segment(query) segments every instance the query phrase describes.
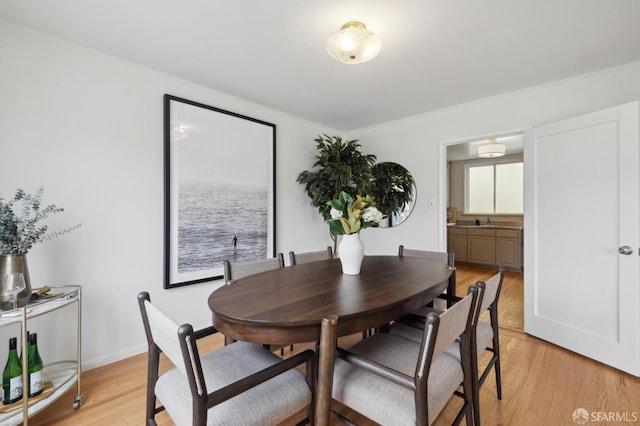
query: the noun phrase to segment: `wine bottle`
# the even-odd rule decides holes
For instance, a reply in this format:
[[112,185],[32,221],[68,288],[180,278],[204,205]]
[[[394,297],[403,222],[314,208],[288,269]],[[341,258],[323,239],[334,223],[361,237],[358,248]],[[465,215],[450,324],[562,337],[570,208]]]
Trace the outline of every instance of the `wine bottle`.
[[9,355],[3,374],[3,404],[7,405],[19,401],[23,395],[23,390],[22,367],[18,360],[17,347],[17,338],[13,337],[9,339]]
[[43,362],[39,353],[37,345],[37,333],[31,333],[29,336],[28,363],[29,383],[29,397],[33,397],[39,395],[43,390],[43,379],[42,374],[43,366]]
[[[21,351],[19,357],[19,362],[21,366],[23,366],[23,362],[22,345],[21,347]],[[30,339],[29,341],[29,338],[30,333],[28,330],[27,333],[26,337],[27,347],[28,347]],[[27,348],[27,352],[28,354],[28,350]]]

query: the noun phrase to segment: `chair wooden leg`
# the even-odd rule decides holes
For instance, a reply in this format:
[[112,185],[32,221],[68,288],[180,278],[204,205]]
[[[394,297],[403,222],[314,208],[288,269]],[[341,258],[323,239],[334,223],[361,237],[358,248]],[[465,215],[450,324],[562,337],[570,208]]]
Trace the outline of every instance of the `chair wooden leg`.
[[156,402],[155,389],[155,385],[158,378],[159,362],[160,350],[155,346],[149,349],[148,354],[148,364],[147,385],[146,394],[147,392],[146,403],[146,423],[149,425],[155,425]]
[[319,346],[318,377],[315,414],[317,426],[328,426],[330,421],[334,364],[337,344],[337,323],[338,317],[335,315],[326,315],[322,320]]
[[[473,417],[475,426],[480,426],[480,413],[479,392],[480,388],[478,366],[478,358],[474,356],[471,362],[471,368],[472,376],[471,381],[472,405]],[[474,347],[472,354],[478,353]]]
[[500,359],[499,352],[495,355],[497,356],[496,361],[494,365],[496,379],[496,383],[497,395],[498,400],[502,400],[501,378],[501,374]]
[[498,311],[496,306],[490,313],[491,317],[491,321],[493,330],[493,356],[495,359],[494,367],[495,371],[496,383],[497,396],[498,400],[502,400],[501,377],[500,354],[499,336],[498,319]]
[[[474,363],[477,368],[477,362],[473,362],[476,357],[475,344],[466,335],[460,343],[460,353],[463,372],[463,383],[462,383],[464,403],[463,409],[465,413],[466,422],[467,426],[473,425],[476,413],[474,411],[474,394],[475,390],[474,367]],[[458,415],[456,421],[461,420]]]
[[315,424],[315,406],[317,398],[317,385],[318,373],[317,369],[318,365],[318,353],[317,350],[313,359],[309,359],[306,363],[306,376],[307,382],[311,391],[312,396],[311,401],[307,410],[308,416],[308,420],[311,425]]

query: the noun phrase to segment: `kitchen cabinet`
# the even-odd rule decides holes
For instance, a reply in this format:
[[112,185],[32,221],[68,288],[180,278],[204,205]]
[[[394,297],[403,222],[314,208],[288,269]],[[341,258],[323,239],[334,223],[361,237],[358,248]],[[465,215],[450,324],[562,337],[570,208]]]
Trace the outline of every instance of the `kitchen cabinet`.
[[[77,391],[73,405],[73,409],[78,409],[81,403],[80,382],[81,352],[81,286],[52,287],[48,297],[34,302],[30,302],[25,306],[14,310],[4,311],[0,314],[0,327],[15,327],[19,329],[21,334],[19,341],[22,353],[26,353],[26,336],[29,322],[37,317],[46,316],[47,320],[56,323],[56,311],[76,305],[74,310],[77,320],[74,329],[68,330],[68,324],[61,322],[56,328],[60,334],[71,332],[77,332],[76,360],[45,360],[43,372],[44,391],[38,396],[27,398],[28,390],[28,376],[23,373],[23,398],[19,401],[9,405],[0,405],[0,425],[27,425],[30,417],[39,412],[63,395],[76,384]],[[22,357],[23,371],[27,371],[27,357]],[[43,342],[40,338],[38,343]]]
[[467,238],[468,244],[468,250],[467,261],[473,263],[491,265],[495,265],[496,261],[495,252],[495,230],[491,229],[469,229]]
[[495,252],[497,265],[520,270],[522,269],[521,252],[522,254],[521,240],[520,236],[521,232],[517,230],[508,230],[496,229],[496,235]]
[[448,226],[448,249],[455,252],[455,262],[492,267],[502,266],[509,270],[522,271],[523,260],[522,233],[522,228],[493,226]]
[[455,255],[455,261],[463,262],[467,262],[467,230],[459,228],[449,228],[448,237],[448,249],[453,251]]

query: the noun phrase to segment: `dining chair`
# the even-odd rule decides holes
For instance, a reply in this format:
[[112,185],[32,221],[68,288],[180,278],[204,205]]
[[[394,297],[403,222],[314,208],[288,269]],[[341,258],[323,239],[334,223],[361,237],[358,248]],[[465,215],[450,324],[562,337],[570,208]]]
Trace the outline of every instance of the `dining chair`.
[[440,296],[440,299],[443,299],[447,301],[447,307],[452,306],[456,301],[456,281],[455,258],[455,253],[451,250],[445,252],[431,251],[412,249],[406,249],[403,245],[399,245],[398,254],[399,257],[407,256],[408,257],[414,257],[429,260],[440,263],[446,263],[452,270],[447,287],[447,293]]
[[[294,251],[290,251],[289,254],[290,266],[318,261],[323,260],[328,260],[333,259],[333,251],[331,246],[327,246],[326,250],[323,250],[311,252],[305,252],[296,254]],[[290,345],[290,350],[293,351],[294,345]],[[281,356],[283,353],[283,349],[281,349]]]
[[[496,390],[498,400],[502,400],[499,333],[498,304],[505,272],[505,267],[499,267],[498,271],[495,275],[485,282],[485,288],[483,297],[478,312],[479,319],[477,323],[476,332],[476,337],[472,343],[477,354],[476,365],[476,384],[479,389],[484,383],[492,368],[495,370]],[[486,349],[492,354],[491,358],[480,376],[478,378],[477,361]],[[480,316],[488,310],[489,312],[489,322],[484,321]]]
[[[464,403],[455,420],[458,425],[466,416],[466,424],[471,425],[473,421],[472,402],[471,351],[470,336],[472,316],[478,293],[477,287],[471,286],[466,297],[439,315],[432,312],[426,316],[420,343],[388,333],[378,333],[359,342],[347,349],[337,348],[333,380],[332,397],[341,403],[380,424],[410,424],[425,425],[432,424],[462,382],[463,386]],[[445,349],[457,340],[461,343],[463,358],[459,360],[446,353]]]
[[223,260],[223,271],[225,284],[230,284],[234,281],[242,278],[248,276],[284,267],[284,257],[282,253],[277,253],[276,257],[242,262],[231,262],[228,260]]
[[[485,282],[480,282],[476,284],[479,288],[478,308],[474,317],[473,332],[471,341],[472,353],[476,355],[472,360],[472,374],[474,422],[476,426],[480,426],[481,422],[479,399],[480,389],[493,367],[495,369],[496,389],[498,401],[502,399],[498,316],[498,302],[504,276],[505,268],[499,267],[497,273]],[[491,358],[480,376],[478,361],[486,349],[492,354]],[[448,353],[460,360],[460,348],[454,345],[446,349]],[[489,310],[489,322],[482,320],[480,315]]]
[[[455,302],[461,299],[455,296],[456,280],[456,273],[454,265],[454,261],[455,255],[453,251],[441,252],[411,249],[406,249],[403,245],[399,245],[398,253],[398,257],[413,257],[433,261],[439,263],[447,264],[452,271],[448,281],[447,292],[439,295],[437,299],[418,309],[402,317],[395,320],[396,323],[404,323],[417,328],[421,328],[428,313],[433,312],[437,314],[441,313],[444,308],[452,306]],[[375,329],[371,329],[363,332],[363,339],[377,332],[388,332],[390,328],[390,324],[385,324]],[[434,309],[434,305],[439,306]]]
[[[480,304],[484,297],[485,283],[478,281],[476,284],[478,294],[474,305],[471,309],[470,349],[471,357],[471,396],[473,411],[474,425],[479,426],[479,387],[477,383],[478,371],[477,359],[475,355],[477,352],[475,342],[476,328],[480,311]],[[388,333],[411,341],[418,344],[421,342],[424,328],[424,321],[420,320],[420,316],[415,316],[411,321],[401,322],[394,322],[389,328]],[[444,351],[449,355],[461,362],[459,342],[454,342]],[[457,393],[456,396],[463,397],[466,395]],[[443,311],[433,310],[432,313],[443,312]]]
[[289,252],[290,265],[292,266],[297,264],[301,264],[313,262],[321,260],[328,260],[333,259],[333,251],[330,245],[324,250],[309,252],[300,253],[296,254],[293,250]]
[[[252,275],[284,267],[284,257],[282,253],[277,253],[276,257],[242,262],[231,262],[228,260],[223,260],[223,271],[225,284],[230,284],[239,279]],[[282,356],[284,353],[284,347],[273,347],[268,345],[264,345],[271,350],[279,350]],[[234,340],[225,335],[225,344],[232,343]]]
[[[152,304],[148,292],[140,292],[137,297],[148,344],[148,362],[146,412],[146,425],[156,425],[155,415],[165,409],[176,425],[217,425],[240,424],[254,425],[277,424],[306,409],[309,419],[313,419],[313,407],[316,370],[315,352],[310,349],[285,360],[271,353],[260,345],[246,342],[237,342],[201,355],[196,342],[201,338],[218,332],[212,325],[196,332],[190,324],[183,324],[179,326]],[[160,353],[164,353],[173,366],[159,375]],[[306,363],[306,375],[296,367]],[[157,408],[157,400],[161,402]]]
[[[471,343],[472,351],[475,355],[472,359],[472,394],[474,417],[475,424],[479,426],[481,417],[480,415],[479,394],[480,389],[492,369],[495,368],[497,399],[502,400],[498,314],[498,303],[505,271],[504,267],[499,267],[497,273],[485,282],[479,281],[475,284],[478,289],[477,305],[472,320],[472,326]],[[422,330],[413,323],[394,323],[390,328],[389,333],[417,342],[421,339]],[[486,349],[493,355],[480,375],[479,366],[478,362]],[[454,344],[447,348],[446,352],[457,359],[461,359],[459,345]],[[480,316],[489,309],[489,322],[483,321]]]

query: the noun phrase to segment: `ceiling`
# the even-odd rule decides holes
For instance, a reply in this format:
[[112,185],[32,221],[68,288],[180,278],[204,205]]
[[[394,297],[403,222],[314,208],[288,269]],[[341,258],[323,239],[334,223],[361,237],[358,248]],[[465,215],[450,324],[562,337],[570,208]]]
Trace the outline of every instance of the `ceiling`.
[[[352,130],[520,89],[640,60],[640,1],[636,0],[332,0],[312,1],[290,0],[239,0],[231,1],[199,0],[55,0],[1,0],[0,19],[8,21],[154,69],[305,119],[342,131]],[[326,39],[344,23],[359,19],[383,39],[382,53],[372,61],[357,65],[344,65],[330,58],[325,49]]]

